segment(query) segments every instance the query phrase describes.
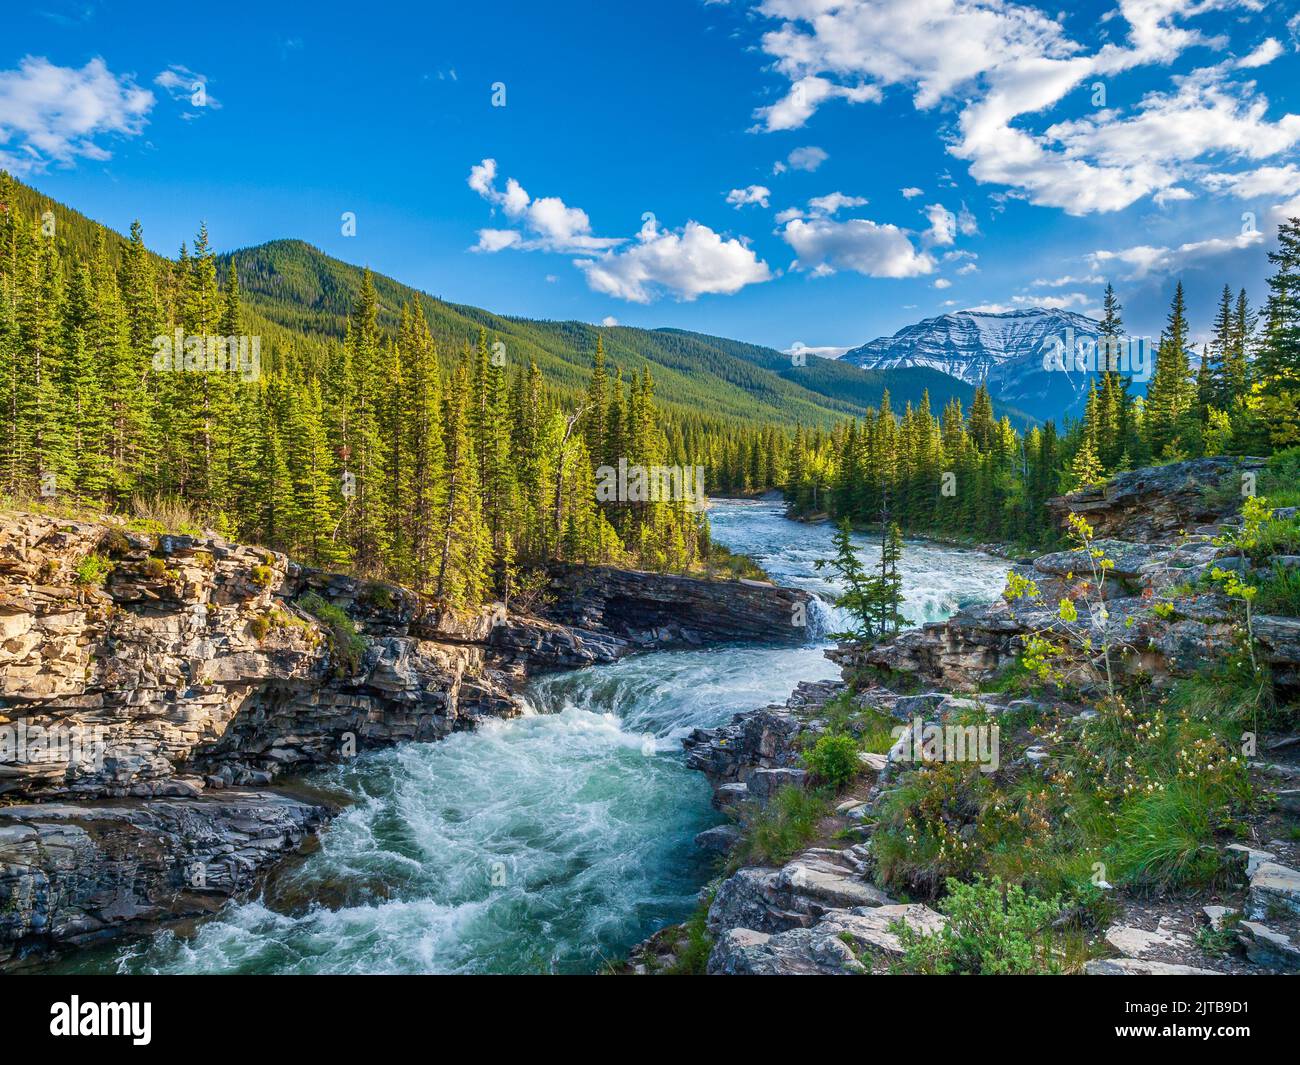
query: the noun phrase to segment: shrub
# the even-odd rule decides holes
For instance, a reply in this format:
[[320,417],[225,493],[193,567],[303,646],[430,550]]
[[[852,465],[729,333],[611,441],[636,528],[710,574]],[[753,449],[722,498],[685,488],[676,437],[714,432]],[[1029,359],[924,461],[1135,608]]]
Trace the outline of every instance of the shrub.
[[274,571],[269,565],[256,565],[250,571],[250,579],[252,583],[261,588],[268,588],[272,583],[274,576]]
[[268,635],[272,627],[271,618],[266,615],[260,615],[253,618],[250,624],[250,632],[253,637],[260,642]]
[[847,785],[857,774],[861,767],[858,757],[859,746],[856,740],[848,734],[827,734],[820,736],[812,748],[802,754],[803,761],[817,782],[826,784],[837,791]]
[[112,529],[106,533],[101,543],[102,551],[111,556],[121,556],[127,554],[131,549],[130,541],[119,529]]
[[159,579],[165,576],[167,572],[166,564],[163,559],[156,557],[151,557],[146,559],[141,563],[140,568],[141,573],[146,577],[153,579]]
[[201,521],[192,509],[189,502],[178,497],[157,495],[159,496],[135,496],[131,502],[132,510],[139,527],[161,531],[181,533],[194,535],[201,533]]
[[391,610],[395,605],[395,599],[391,588],[383,584],[377,583],[369,583],[363,588],[362,597],[363,601],[372,608],[380,610]]
[[707,929],[707,916],[715,893],[711,891],[700,902],[691,916],[681,929],[681,933],[675,945],[676,961],[665,972],[669,975],[704,975],[714,942]]
[[79,560],[74,569],[75,580],[79,583],[90,586],[102,586],[107,577],[114,567],[113,562],[100,554],[92,552]]
[[939,908],[950,920],[939,932],[927,936],[898,921],[893,927],[904,949],[903,968],[914,973],[988,975],[1057,974],[1064,970],[1061,946],[1051,926],[1061,909],[1060,899],[1038,899],[1026,894],[1020,886],[979,878],[968,884],[952,879],[947,881],[948,895]]
[[367,646],[365,639],[358,634],[355,624],[343,609],[327,601],[316,592],[309,592],[301,598],[298,605],[318,619],[326,629],[329,638],[337,675],[341,677],[355,673]]

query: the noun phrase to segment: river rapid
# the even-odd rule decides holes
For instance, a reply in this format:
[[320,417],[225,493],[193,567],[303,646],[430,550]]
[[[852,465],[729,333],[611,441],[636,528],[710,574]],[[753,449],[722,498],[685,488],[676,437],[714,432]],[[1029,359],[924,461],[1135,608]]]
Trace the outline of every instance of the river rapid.
[[[837,626],[833,607],[815,610],[805,647],[752,646],[647,653],[612,664],[538,678],[527,688],[528,714],[429,744],[410,744],[370,754],[315,775],[316,785],[347,796],[350,803],[323,835],[319,849],[278,876],[262,898],[234,905],[184,933],[168,930],[138,942],[82,954],[57,967],[60,971],[182,973],[590,973],[667,923],[684,919],[710,872],[709,859],[692,844],[696,833],[719,822],[704,777],[685,768],[679,740],[694,727],[724,724],[734,713],[785,700],[797,682],[837,677],[837,669],[822,655],[826,633]],[[779,500],[713,500],[710,515],[714,539],[759,561],[776,582],[829,597],[835,585],[814,563],[831,555],[831,527],[787,521]],[[941,620],[963,606],[992,600],[1003,586],[1007,563],[979,552],[908,540],[901,568],[909,622]],[[871,537],[858,538],[867,562],[878,555]]]

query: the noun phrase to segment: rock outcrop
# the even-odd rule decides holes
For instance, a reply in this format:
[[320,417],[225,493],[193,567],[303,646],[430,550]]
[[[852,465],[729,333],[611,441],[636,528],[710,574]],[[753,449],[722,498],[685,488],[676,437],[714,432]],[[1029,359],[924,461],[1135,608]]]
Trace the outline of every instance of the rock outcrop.
[[1256,473],[1267,465],[1264,459],[1219,456],[1133,470],[1116,474],[1103,485],[1080,490],[1048,500],[1048,506],[1061,527],[1067,514],[1076,513],[1086,517],[1098,536],[1147,543],[1176,538],[1181,532],[1192,532],[1199,526],[1219,522],[1239,511],[1242,494],[1242,475]]
[[261,791],[227,791],[218,795],[134,802],[54,803],[4,808],[0,821],[0,962],[53,947],[82,946],[159,923],[208,916],[228,900],[250,892],[271,864],[297,849],[330,812],[323,805],[277,793]]

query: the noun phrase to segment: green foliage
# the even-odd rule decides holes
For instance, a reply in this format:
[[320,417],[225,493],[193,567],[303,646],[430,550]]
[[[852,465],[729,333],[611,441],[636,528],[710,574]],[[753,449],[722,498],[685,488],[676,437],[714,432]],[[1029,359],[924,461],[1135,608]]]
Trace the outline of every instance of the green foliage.
[[899,609],[903,600],[898,564],[902,556],[901,536],[896,525],[885,526],[882,536],[880,561],[874,574],[867,571],[851,542],[851,527],[846,517],[840,523],[833,538],[835,556],[830,559],[818,559],[815,564],[816,569],[831,568],[846,588],[836,596],[835,604],[848,611],[855,624],[851,630],[831,635],[836,639],[870,643],[884,639],[898,632],[905,619]]
[[831,811],[830,797],[824,793],[787,786],[778,791],[765,808],[753,805],[740,812],[743,834],[742,842],[733,850],[730,860],[731,867],[738,868],[744,865],[781,865],[812,842],[817,836],[820,823]]
[[680,935],[675,946],[675,962],[663,972],[668,975],[705,975],[708,960],[715,943],[707,928],[707,917],[715,892],[710,891],[700,902],[682,927]]
[[861,764],[858,759],[859,745],[850,735],[828,733],[821,735],[811,749],[804,751],[802,757],[805,765],[816,781],[838,791],[851,782],[861,769]]
[[74,570],[75,579],[78,583],[97,587],[102,586],[114,567],[114,563],[108,558],[93,551],[78,561]]
[[258,615],[251,620],[250,625],[250,634],[259,642],[263,640],[269,633],[272,627],[272,623],[270,617],[266,615]]
[[366,639],[358,634],[355,624],[343,609],[327,601],[316,592],[309,592],[300,598],[298,605],[319,620],[326,629],[337,675],[343,678],[356,672],[367,645]]
[[1065,971],[1060,940],[1051,926],[1061,909],[1061,899],[1039,899],[1026,894],[1020,886],[977,877],[971,884],[951,879],[947,882],[948,894],[939,907],[949,920],[938,933],[924,934],[899,921],[893,927],[905,952],[900,966],[907,972],[927,974],[996,975],[1057,974]]
[[273,581],[274,577],[274,571],[269,565],[258,565],[251,568],[249,575],[251,582],[257,586],[263,588],[269,587]]
[[1286,566],[1275,562],[1272,568],[1271,575],[1260,580],[1255,607],[1259,614],[1300,617],[1300,568],[1293,566]]
[[164,559],[154,556],[152,556],[143,560],[140,564],[140,573],[147,578],[154,579],[161,579],[167,575],[167,568]]

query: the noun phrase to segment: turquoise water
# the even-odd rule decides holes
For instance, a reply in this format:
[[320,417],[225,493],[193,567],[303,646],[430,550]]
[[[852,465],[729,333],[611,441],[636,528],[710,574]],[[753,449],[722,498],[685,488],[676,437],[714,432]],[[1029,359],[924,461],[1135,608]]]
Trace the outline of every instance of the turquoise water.
[[[413,744],[375,753],[318,775],[316,783],[351,796],[352,803],[328,828],[318,850],[276,880],[264,898],[232,905],[184,936],[171,932],[75,959],[74,971],[177,973],[476,973],[593,972],[663,925],[687,915],[711,870],[691,839],[718,821],[703,777],[684,767],[679,740],[694,727],[722,724],[737,712],[784,700],[797,682],[838,676],[821,652],[816,633],[834,625],[833,611],[826,609],[802,648],[747,647],[647,654],[609,665],[541,678],[528,687],[529,715],[429,744]],[[709,510],[716,540],[757,557],[777,581],[825,595],[834,588],[812,562],[830,554],[830,528],[788,522],[774,501],[720,501]],[[907,614],[913,621],[941,619],[962,605],[992,599],[1002,586],[1007,563],[978,553],[909,542],[902,567]]]

